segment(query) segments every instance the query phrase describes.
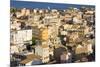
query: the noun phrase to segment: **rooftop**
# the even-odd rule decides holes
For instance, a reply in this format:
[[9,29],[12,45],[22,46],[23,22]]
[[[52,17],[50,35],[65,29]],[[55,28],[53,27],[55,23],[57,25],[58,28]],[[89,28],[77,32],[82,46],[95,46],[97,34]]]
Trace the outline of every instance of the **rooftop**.
[[33,54],[30,54],[25,57],[28,57],[20,62],[21,64],[25,64],[36,59],[40,59],[42,57],[38,56],[37,56]]

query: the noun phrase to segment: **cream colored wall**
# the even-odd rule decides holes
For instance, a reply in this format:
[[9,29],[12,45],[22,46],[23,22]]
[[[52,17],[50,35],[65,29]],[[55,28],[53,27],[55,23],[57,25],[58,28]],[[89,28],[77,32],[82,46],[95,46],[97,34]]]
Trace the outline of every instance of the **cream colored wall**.
[[32,30],[20,30],[12,34],[13,35],[12,42],[15,44],[19,44],[25,42],[23,41],[28,41],[32,39]]

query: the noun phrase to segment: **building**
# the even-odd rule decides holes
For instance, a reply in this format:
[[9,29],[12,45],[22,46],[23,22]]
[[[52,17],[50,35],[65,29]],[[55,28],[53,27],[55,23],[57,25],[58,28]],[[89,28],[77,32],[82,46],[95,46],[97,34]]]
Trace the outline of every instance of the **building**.
[[48,29],[46,28],[41,28],[40,31],[40,39],[43,40],[48,40]]
[[77,53],[75,54],[83,54],[81,53],[91,54],[93,52],[92,45],[93,47],[92,43],[86,42],[86,40],[83,44],[83,47],[82,45],[78,45],[76,48],[75,52]]
[[86,48],[85,50],[84,47],[81,45],[79,43],[75,50],[75,54],[80,54],[85,53]]
[[41,38],[40,37],[39,34],[40,36],[40,30],[37,26],[33,26],[35,27],[32,27],[32,35],[34,36],[31,36],[37,39]]
[[32,29],[28,29],[26,30],[21,30],[15,31],[11,31],[11,36],[10,34],[11,39],[11,43],[16,44],[23,44],[29,42],[27,43],[31,43],[32,37]]
[[84,34],[88,34],[89,32],[89,28],[90,27],[86,26],[85,25]]
[[30,10],[28,8],[26,11],[26,14],[24,15],[29,16],[30,14]]
[[61,55],[60,56],[60,62],[63,63],[67,63],[71,62],[71,58],[70,60],[71,56],[71,53],[70,53],[66,51],[64,53],[63,51]]
[[92,50],[93,44],[91,40],[86,40],[88,41],[83,41],[84,48],[88,51],[85,51],[89,54],[93,53],[93,48]]
[[56,61],[56,62],[60,63],[61,58],[60,57],[63,52],[67,52],[67,49],[64,47],[60,46],[60,47],[54,49],[54,57]]
[[72,21],[72,16],[68,13],[66,14],[65,14],[64,18],[63,18],[65,22],[69,22]]
[[26,10],[26,8],[22,8],[24,9],[21,9],[21,15],[24,16],[25,16]]
[[[49,56],[54,57],[54,54],[53,49],[49,49]],[[50,59],[51,61],[51,58]]]
[[12,44],[10,48],[10,50],[11,54],[15,53],[19,53],[19,49],[18,49],[17,45]]
[[20,29],[21,23],[17,20],[13,20],[15,21],[12,21],[10,29],[13,30],[20,30],[21,28]]
[[25,59],[21,61],[20,60],[20,64],[21,66],[32,65],[42,64],[41,59],[41,57],[37,55],[31,54],[27,55],[26,54],[26,59]]
[[45,63],[49,62],[50,58],[49,60],[49,46],[45,44],[43,45],[37,45],[35,48],[35,55],[38,55],[42,57],[42,62]]
[[34,23],[37,23],[37,20],[38,22],[41,16],[39,15],[34,15],[34,19],[33,17],[34,21]]

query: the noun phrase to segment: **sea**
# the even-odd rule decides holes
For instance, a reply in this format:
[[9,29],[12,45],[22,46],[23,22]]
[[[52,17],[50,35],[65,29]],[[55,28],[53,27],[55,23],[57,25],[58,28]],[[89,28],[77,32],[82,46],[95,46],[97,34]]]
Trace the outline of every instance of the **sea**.
[[35,9],[35,8],[42,9],[60,9],[58,10],[62,9],[60,10],[66,9],[70,8],[68,7],[79,8],[84,7],[95,8],[95,5],[86,5],[76,4],[62,3],[55,3],[43,2],[29,1],[22,1],[14,0],[10,0],[10,7],[18,8],[22,8]]

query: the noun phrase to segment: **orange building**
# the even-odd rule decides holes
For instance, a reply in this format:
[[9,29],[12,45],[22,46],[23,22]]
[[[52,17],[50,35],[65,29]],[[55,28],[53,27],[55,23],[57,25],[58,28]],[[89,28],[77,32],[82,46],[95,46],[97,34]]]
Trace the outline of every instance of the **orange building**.
[[39,37],[43,40],[48,40],[48,29],[47,28],[43,28],[39,31],[41,31],[40,36],[42,37]]

